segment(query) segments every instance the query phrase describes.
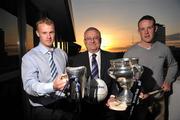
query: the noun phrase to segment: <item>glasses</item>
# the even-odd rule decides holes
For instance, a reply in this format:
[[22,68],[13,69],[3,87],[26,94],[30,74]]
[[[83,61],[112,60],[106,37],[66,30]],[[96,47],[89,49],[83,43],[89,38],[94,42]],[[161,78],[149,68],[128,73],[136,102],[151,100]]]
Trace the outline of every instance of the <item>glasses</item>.
[[95,38],[85,38],[86,41],[99,40],[101,38],[97,37],[93,37]]

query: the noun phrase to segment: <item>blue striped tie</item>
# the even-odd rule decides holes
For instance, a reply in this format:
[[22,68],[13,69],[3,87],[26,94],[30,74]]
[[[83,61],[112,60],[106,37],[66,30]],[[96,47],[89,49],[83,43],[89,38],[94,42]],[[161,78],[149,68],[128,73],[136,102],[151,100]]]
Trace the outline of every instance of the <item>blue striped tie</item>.
[[[50,51],[48,52],[49,56],[49,61],[48,59],[51,73],[51,77],[53,81],[56,77],[58,73],[56,66],[53,59],[53,51]],[[65,96],[65,94],[60,90],[59,90],[55,92],[55,96]]]
[[92,79],[96,79],[99,78],[98,71],[98,65],[96,60],[96,56],[98,55],[94,54],[92,56],[92,70],[91,71]]
[[49,56],[49,61],[48,59],[50,68],[52,80],[54,80],[57,75],[58,74],[57,69],[54,62],[53,57],[53,51],[50,51],[48,52]]

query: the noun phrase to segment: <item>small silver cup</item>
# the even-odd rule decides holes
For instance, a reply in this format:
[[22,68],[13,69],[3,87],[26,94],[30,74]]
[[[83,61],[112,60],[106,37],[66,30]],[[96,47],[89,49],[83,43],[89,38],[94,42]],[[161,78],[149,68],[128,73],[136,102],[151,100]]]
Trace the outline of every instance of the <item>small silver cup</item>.
[[84,66],[80,66],[78,67],[66,67],[66,71],[68,75],[69,79],[70,87],[70,95],[72,99],[78,100],[82,98],[84,98],[85,89],[86,79],[86,67]]

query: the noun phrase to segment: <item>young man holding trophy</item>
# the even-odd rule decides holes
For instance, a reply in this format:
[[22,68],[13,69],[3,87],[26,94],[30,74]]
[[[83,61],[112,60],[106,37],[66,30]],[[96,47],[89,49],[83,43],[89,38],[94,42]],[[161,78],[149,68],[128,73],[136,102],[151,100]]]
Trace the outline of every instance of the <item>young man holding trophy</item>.
[[[125,54],[124,57],[135,57],[139,59],[139,64],[143,65],[144,70],[142,75],[141,77],[142,85],[142,89],[140,95],[141,100],[140,102],[134,110],[133,120],[145,120],[149,119],[156,120],[165,120],[165,94],[169,91],[171,90],[171,85],[174,80],[175,82],[175,76],[177,72],[177,63],[172,54],[169,48],[164,44],[156,40],[155,41],[155,36],[157,29],[156,23],[155,19],[151,16],[150,15],[146,15],[141,18],[138,22],[138,31],[140,35],[141,41],[130,48],[128,50]],[[164,65],[166,65],[166,74],[163,72],[165,72]],[[156,94],[153,93],[158,93]]]

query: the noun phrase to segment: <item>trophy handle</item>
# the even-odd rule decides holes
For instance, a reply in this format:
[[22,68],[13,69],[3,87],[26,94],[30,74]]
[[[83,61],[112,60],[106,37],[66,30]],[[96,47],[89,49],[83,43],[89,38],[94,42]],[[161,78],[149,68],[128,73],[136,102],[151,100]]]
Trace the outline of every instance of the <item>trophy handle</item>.
[[137,80],[139,80],[144,70],[143,66],[136,64],[132,66],[134,74],[133,72],[134,75],[134,78]]
[[112,70],[111,66],[108,70],[108,74],[111,78],[116,79],[116,76],[114,74],[114,70]]

